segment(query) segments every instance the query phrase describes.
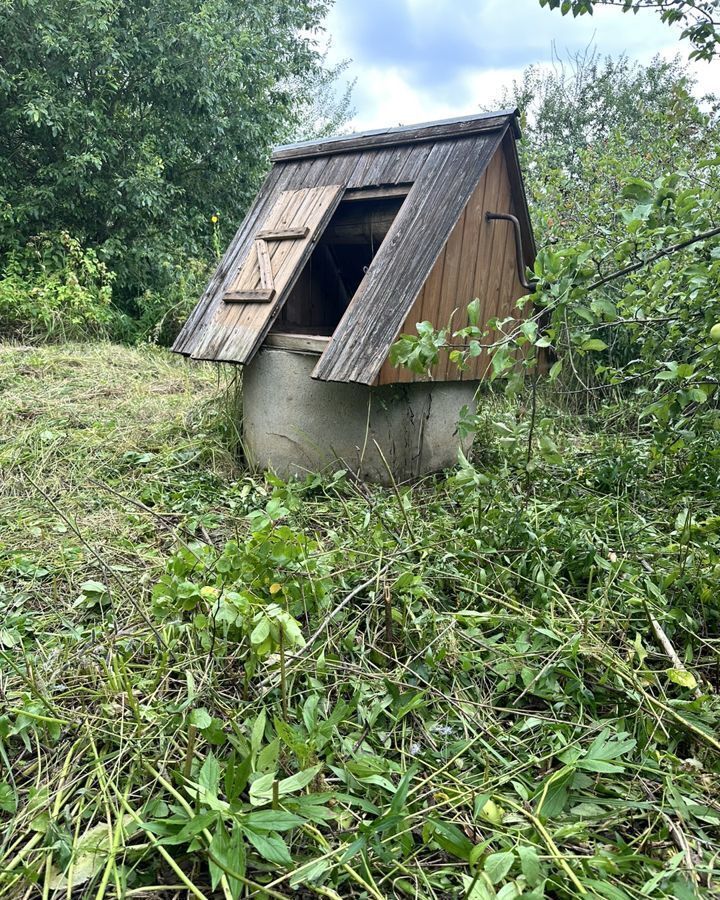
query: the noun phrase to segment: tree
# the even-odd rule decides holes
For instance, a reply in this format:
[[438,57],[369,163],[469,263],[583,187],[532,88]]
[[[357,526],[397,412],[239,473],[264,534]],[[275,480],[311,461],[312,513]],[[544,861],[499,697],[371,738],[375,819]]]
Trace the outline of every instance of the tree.
[[575,16],[593,13],[596,6],[620,7],[623,11],[636,13],[643,9],[650,9],[659,13],[662,21],[670,25],[679,24],[683,29],[681,37],[689,40],[694,48],[690,55],[690,59],[703,59],[709,61],[720,55],[720,0],[539,0],[540,5],[552,9],[560,9],[563,16],[571,12]]
[[0,258],[39,233],[65,230],[96,251],[116,274],[115,292],[128,309],[143,289],[163,287],[174,260],[209,256],[212,215],[218,214],[224,238],[238,224],[265,168],[270,145],[290,137],[324,67],[313,38],[326,11],[328,0],[254,0],[76,0],[0,0],[3,27],[0,33]]
[[498,102],[504,107],[516,106],[521,109],[523,135],[520,150],[538,243],[592,240],[597,234],[620,235],[624,226],[616,203],[626,177],[640,177],[651,181],[677,168],[694,173],[700,161],[712,154],[718,140],[718,101],[708,96],[702,106],[697,97],[693,77],[679,60],[653,59],[647,66],[631,62],[625,57],[611,59],[590,51],[556,63],[552,71],[530,66]]

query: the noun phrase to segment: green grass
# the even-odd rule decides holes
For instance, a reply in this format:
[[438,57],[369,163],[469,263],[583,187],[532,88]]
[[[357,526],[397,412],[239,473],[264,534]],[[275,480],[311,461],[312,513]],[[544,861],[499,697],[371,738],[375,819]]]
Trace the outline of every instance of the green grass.
[[487,397],[473,464],[397,492],[356,484],[347,472],[291,485],[244,471],[232,456],[238,439],[225,376],[157,350],[72,345],[40,348],[0,347],[0,897],[216,897],[486,898],[711,896],[717,889],[717,846],[720,835],[718,706],[719,447],[715,443],[663,455],[644,434],[625,435],[610,411],[597,421],[566,418],[551,408],[538,430],[551,441],[526,474],[527,409]]

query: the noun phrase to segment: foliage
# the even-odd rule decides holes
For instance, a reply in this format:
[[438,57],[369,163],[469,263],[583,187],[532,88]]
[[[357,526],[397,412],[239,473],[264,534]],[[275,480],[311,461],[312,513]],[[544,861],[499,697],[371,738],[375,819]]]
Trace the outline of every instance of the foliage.
[[292,138],[297,141],[317,139],[340,134],[354,114],[352,106],[352,92],[356,81],[342,82],[351,61],[345,60],[333,65],[327,62],[328,50],[322,55],[322,67],[318,69],[307,86],[298,85],[297,94],[303,98],[297,106],[296,119],[298,123]]
[[718,12],[718,0],[539,0],[541,6],[546,6],[551,9],[560,9],[563,16],[572,11],[573,16],[592,14],[596,6],[620,6],[624,11],[636,13],[646,7],[659,13],[662,21],[670,25],[680,24],[683,28],[681,37],[689,40],[694,48],[690,55],[691,59],[713,60],[720,51],[720,16]]
[[[590,56],[574,60],[571,69],[544,75],[530,69],[513,92],[526,109],[526,134],[523,149],[530,198],[541,247],[534,265],[536,288],[527,319],[527,298],[520,299],[515,317],[484,322],[478,300],[469,305],[467,326],[434,330],[426,323],[419,325],[417,336],[403,336],[393,351],[393,360],[422,372],[431,367],[444,347],[452,347],[451,358],[463,369],[468,357],[486,353],[491,357],[491,378],[503,378],[511,395],[523,390],[524,375],[549,362],[550,380],[572,408],[589,407],[624,398],[646,426],[653,422],[656,437],[669,446],[681,446],[698,432],[716,428],[720,353],[710,330],[720,319],[720,235],[717,228],[720,131],[714,99],[704,112],[690,91],[692,84],[680,64],[655,61],[645,68]],[[666,175],[669,164],[679,167],[675,175]],[[535,432],[542,453],[542,433]]]
[[0,255],[15,251],[40,232],[68,232],[85,247],[92,249],[115,276],[114,298],[131,316],[142,316],[144,291],[163,292],[172,282],[177,266],[189,257],[207,261],[212,252],[211,216],[219,212],[223,244],[240,221],[265,169],[269,146],[293,133],[318,83],[323,83],[323,62],[313,38],[326,10],[325,0],[243,2],[220,0],[199,4],[190,0],[82,0],[68,5],[64,0],[2,0],[3,29],[0,35]]
[[191,896],[457,897],[711,897],[717,881],[715,850],[720,833],[717,669],[719,615],[713,600],[720,558],[717,520],[720,450],[717,434],[668,456],[644,436],[625,432],[616,409],[583,421],[539,404],[538,419],[559,455],[526,473],[527,401],[485,398],[475,455],[447,477],[392,491],[358,485],[343,471],[289,485],[236,470],[223,452],[214,410],[214,372],[155,352],[96,347],[5,349],[0,356],[3,425],[0,667],[5,701],[0,717],[1,894],[80,892],[86,898],[107,898],[182,884]]
[[40,235],[21,252],[12,253],[5,268],[0,275],[0,335],[26,341],[40,337],[44,339],[67,340],[105,337],[109,334],[118,334],[122,329],[122,318],[111,306],[112,285],[114,277],[94,251],[84,249],[68,234],[63,232],[56,238],[50,235]]
[[552,71],[530,67],[499,100],[502,107],[520,107],[522,118],[521,160],[538,244],[587,242],[620,239],[625,226],[617,202],[627,178],[636,177],[651,181],[678,170],[695,176],[702,161],[712,157],[720,139],[717,98],[709,97],[700,105],[692,76],[681,63],[657,58],[644,67],[623,57],[614,60],[590,51],[559,63]]

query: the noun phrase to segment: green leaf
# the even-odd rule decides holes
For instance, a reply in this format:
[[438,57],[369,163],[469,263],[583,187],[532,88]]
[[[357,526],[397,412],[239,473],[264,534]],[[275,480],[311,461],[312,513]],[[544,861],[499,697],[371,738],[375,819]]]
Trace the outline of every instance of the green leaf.
[[303,824],[304,820],[293,813],[283,810],[279,810],[267,809],[254,811],[249,813],[244,817],[243,822],[256,831],[276,831],[278,832],[290,830]]
[[0,811],[11,813],[11,814],[15,812],[17,805],[17,798],[12,788],[9,783],[2,781],[4,782],[0,782]]
[[603,341],[599,339],[595,338],[590,339],[586,340],[581,344],[581,349],[584,351],[601,351],[607,349],[607,344]]
[[485,861],[483,869],[494,886],[503,881],[513,866],[515,859],[515,854],[511,851],[490,854]]
[[198,784],[206,790],[212,796],[217,797],[218,793],[220,777],[220,768],[217,760],[211,752],[203,763],[198,776]]
[[192,711],[190,715],[190,723],[201,730],[209,727],[212,723],[212,718],[206,708],[201,707]]
[[509,350],[505,346],[494,351],[491,358],[492,374],[493,377],[498,377],[513,365],[515,361]]
[[231,803],[237,799],[247,786],[252,769],[252,759],[249,753],[239,763],[233,752],[226,765],[224,779],[224,787],[225,795]]
[[690,672],[684,669],[671,668],[666,670],[666,675],[670,681],[682,687],[693,690],[697,688],[698,683],[694,675]]
[[163,844],[182,844],[191,842],[193,838],[209,827],[214,825],[218,821],[219,815],[217,811],[210,810],[203,813],[196,815],[189,819],[186,825],[177,833],[161,840]]
[[649,203],[653,199],[655,192],[653,185],[649,182],[638,178],[630,178],[624,185],[622,191],[623,198],[641,202]]
[[266,723],[266,712],[263,707],[254,721],[251,733],[251,748],[254,753],[258,753],[262,745]]
[[405,774],[398,785],[397,789],[390,806],[390,815],[401,815],[408,795],[410,784],[418,769],[418,765],[412,765]]
[[244,878],[246,870],[246,852],[241,829],[237,823],[233,824],[232,836],[229,835],[223,823],[219,822],[209,846],[209,868],[211,875],[213,891],[217,888],[223,873],[232,872],[239,878],[228,875],[228,882],[233,900],[239,900],[245,884],[239,879]]
[[107,593],[107,588],[105,584],[92,580],[88,580],[83,583],[80,588],[81,592],[86,595],[103,595]]
[[436,819],[429,819],[423,829],[423,837],[426,843],[431,839],[446,852],[466,862],[469,861],[474,845],[458,827],[451,823]]
[[269,834],[257,832],[248,828],[243,828],[243,832],[248,840],[264,860],[278,866],[289,867],[293,864],[293,861],[286,844],[279,834]]
[[270,634],[270,622],[267,616],[262,615],[259,622],[253,630],[250,636],[250,641],[253,646],[257,646],[262,644]]
[[541,877],[541,868],[539,856],[534,848],[526,845],[520,845],[517,852],[520,858],[521,870],[528,884],[531,888],[537,885]]
[[255,806],[264,805],[272,799],[272,789],[277,777],[275,772],[270,772],[255,779],[250,785],[249,794],[250,803]]
[[315,778],[322,768],[320,764],[301,771],[280,781],[279,790],[281,797],[304,788],[310,784]]

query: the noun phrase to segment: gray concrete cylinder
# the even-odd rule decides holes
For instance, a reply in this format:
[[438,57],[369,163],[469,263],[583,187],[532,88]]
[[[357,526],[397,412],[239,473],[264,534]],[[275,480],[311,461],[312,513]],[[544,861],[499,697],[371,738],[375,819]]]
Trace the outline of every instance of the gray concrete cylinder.
[[408,480],[454,465],[461,444],[457,424],[462,405],[473,405],[477,382],[412,383],[377,387],[317,381],[310,378],[319,354],[267,348],[261,349],[243,372],[243,431],[245,451],[251,464],[260,469],[271,469],[282,478],[303,477],[309,473],[344,468],[351,470],[362,479],[388,484],[392,478],[399,482]]

